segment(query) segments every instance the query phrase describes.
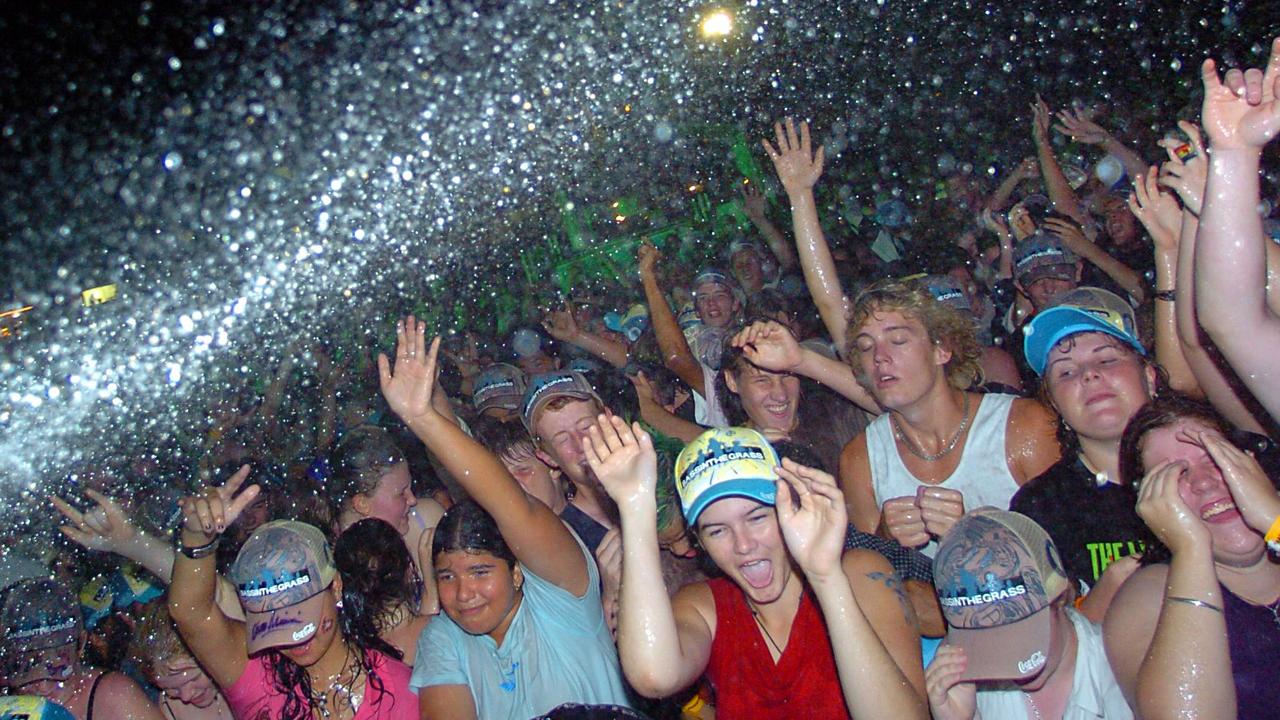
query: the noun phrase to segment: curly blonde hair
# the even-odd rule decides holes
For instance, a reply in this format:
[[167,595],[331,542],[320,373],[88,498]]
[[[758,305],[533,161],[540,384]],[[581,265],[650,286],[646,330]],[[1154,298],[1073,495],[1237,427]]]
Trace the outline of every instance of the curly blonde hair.
[[887,280],[868,286],[855,299],[846,335],[846,356],[862,384],[868,384],[859,371],[861,353],[856,344],[857,332],[876,312],[897,311],[922,323],[931,342],[949,351],[952,355],[943,368],[948,384],[957,389],[966,390],[983,382],[980,360],[982,349],[978,340],[973,319],[935,299],[921,282],[913,280]]

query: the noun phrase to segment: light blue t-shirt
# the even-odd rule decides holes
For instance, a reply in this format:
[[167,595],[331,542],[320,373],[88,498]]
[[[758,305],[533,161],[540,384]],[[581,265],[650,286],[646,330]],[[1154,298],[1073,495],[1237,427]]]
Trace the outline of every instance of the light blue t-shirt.
[[602,612],[598,572],[595,560],[575,536],[588,565],[588,591],[580,598],[522,567],[524,598],[499,648],[490,636],[468,634],[443,612],[429,624],[418,641],[416,661],[410,684],[414,692],[435,685],[467,685],[471,691],[478,715],[486,720],[527,720],[567,702],[629,706],[618,657]]

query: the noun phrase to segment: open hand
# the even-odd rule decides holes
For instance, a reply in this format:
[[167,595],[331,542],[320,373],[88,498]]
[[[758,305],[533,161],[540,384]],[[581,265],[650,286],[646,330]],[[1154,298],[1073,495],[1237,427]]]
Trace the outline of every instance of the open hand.
[[656,509],[657,458],[650,435],[636,423],[630,426],[618,416],[601,414],[583,439],[584,451],[590,468],[620,509],[643,507]]
[[1261,150],[1280,130],[1280,36],[1273,41],[1269,58],[1265,71],[1252,68],[1245,71],[1232,69],[1220,80],[1217,66],[1211,58],[1202,64],[1202,78],[1205,94],[1202,110],[1202,121],[1211,146],[1214,150],[1246,149]]
[[1216,432],[1202,432],[1195,433],[1193,441],[1205,449],[1221,472],[1237,508],[1248,526],[1258,532],[1265,534],[1280,515],[1280,495],[1255,458],[1238,448]]
[[1136,512],[1162,543],[1175,554],[1196,548],[1210,548],[1211,538],[1202,521],[1182,500],[1178,493],[1178,483],[1188,471],[1188,464],[1182,460],[1162,462],[1150,470],[1143,479],[1138,491]]
[[762,140],[765,151],[773,163],[779,179],[789,194],[809,191],[822,174],[824,158],[824,149],[820,146],[812,152],[808,122],[801,121],[798,134],[792,118],[788,117],[782,122],[774,123],[776,147],[766,140]]
[[1134,180],[1134,191],[1128,196],[1128,205],[1131,211],[1147,230],[1157,248],[1168,253],[1176,253],[1181,232],[1181,210],[1176,199],[1169,193],[1161,189],[1157,170],[1154,166]]
[[119,553],[135,539],[139,531],[131,522],[122,508],[112,499],[91,488],[85,488],[85,494],[96,503],[97,507],[81,512],[57,496],[49,498],[53,505],[71,523],[58,528],[66,537],[87,549]]
[[1171,189],[1177,193],[1184,207],[1194,215],[1198,216],[1202,206],[1207,181],[1208,159],[1199,130],[1194,124],[1184,121],[1179,121],[1178,125],[1188,137],[1193,153],[1184,159],[1178,156],[1177,149],[1182,144],[1171,138],[1162,139],[1159,144],[1167,150],[1169,160],[1161,166],[1159,180],[1160,184]]
[[391,363],[384,353],[378,355],[378,367],[381,390],[393,412],[410,426],[437,413],[432,406],[431,400],[438,368],[437,360],[441,342],[439,337],[434,338],[428,350],[425,345],[425,323],[417,321],[411,314],[397,324],[396,360],[393,373]]
[[1037,144],[1043,144],[1048,142],[1049,138],[1049,130],[1051,123],[1051,112],[1048,106],[1038,93],[1036,94],[1035,100],[1030,106],[1033,116],[1032,132],[1033,138]]
[[963,649],[957,646],[943,644],[938,647],[934,657],[925,671],[926,690],[933,720],[972,720],[977,713],[976,692],[976,684],[972,682],[964,682],[960,680],[967,667],[967,658]]
[[742,349],[744,357],[757,367],[776,372],[792,372],[802,363],[802,351],[797,341],[788,329],[776,321],[757,321],[737,333],[731,340],[731,344]]
[[179,505],[183,515],[183,531],[210,539],[226,530],[258,496],[260,489],[257,485],[250,486],[237,496],[237,492],[250,473],[250,465],[244,465],[220,487],[208,487],[198,494],[180,499]]
[[1099,125],[1092,121],[1088,113],[1083,110],[1063,110],[1056,114],[1059,121],[1054,127],[1057,132],[1066,135],[1079,142],[1096,145],[1106,143],[1110,138],[1110,134]]
[[741,191],[744,211],[748,218],[757,219],[766,217],[766,201],[763,194],[756,185],[748,183],[741,186]]
[[778,472],[776,509],[779,523],[788,551],[811,582],[832,577],[842,572],[841,560],[847,527],[847,512],[843,495],[831,474],[798,464],[788,458],[784,458]]

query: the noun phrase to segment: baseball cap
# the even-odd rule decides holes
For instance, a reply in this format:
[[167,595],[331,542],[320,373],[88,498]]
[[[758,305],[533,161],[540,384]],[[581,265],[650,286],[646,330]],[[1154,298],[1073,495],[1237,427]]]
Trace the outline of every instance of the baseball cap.
[[945,642],[964,649],[968,661],[963,680],[1020,680],[1034,677],[1047,663],[1051,636],[1051,603],[1070,585],[1057,551],[1047,533],[1035,521],[1022,514],[986,506],[966,514],[941,540],[934,561],[934,581],[942,611],[949,627]]
[[482,413],[491,408],[498,407],[513,410],[518,409],[526,388],[523,371],[516,367],[506,363],[496,363],[485,368],[475,379],[472,401],[476,411]]
[[235,586],[246,616],[248,647],[250,655],[271,647],[295,645],[306,641],[316,634],[324,603],[333,601],[324,594],[336,575],[330,548],[319,528],[298,521],[282,520],[267,523],[259,527],[243,545],[229,572],[229,578]]
[[17,696],[0,697],[0,720],[74,720],[74,715],[60,704],[39,696],[23,695]]
[[1020,284],[1025,287],[1040,279],[1049,277],[1072,280],[1076,277],[1077,255],[1063,247],[1057,239],[1042,231],[1037,231],[1018,245],[1015,253],[1014,264],[1014,274]]
[[538,375],[530,379],[522,403],[522,419],[531,436],[536,436],[534,426],[538,412],[549,402],[558,397],[566,396],[582,400],[594,400],[603,407],[603,402],[582,373],[571,371],[558,371]]
[[4,635],[0,655],[7,684],[17,686],[44,679],[65,680],[72,668],[66,661],[57,659],[57,651],[77,644],[84,627],[76,597],[63,584],[47,579],[29,579],[20,581],[6,589],[0,602],[0,622]]
[[1138,338],[1136,320],[1132,306],[1114,293],[1101,288],[1084,286],[1064,293],[1055,299],[1053,305],[1037,314],[1024,328],[1024,353],[1029,365],[1037,375],[1043,375],[1051,349],[1065,338],[1082,332],[1101,332],[1117,338],[1145,356],[1146,350]]
[[674,470],[676,487],[686,521],[691,527],[707,506],[720,499],[733,496],[750,498],[772,506],[776,501],[776,468],[780,463],[779,456],[766,438],[757,431],[740,427],[709,429],[686,446],[676,459]]
[[972,311],[969,301],[958,281],[948,275],[927,275],[921,280],[932,297],[939,302],[963,313],[967,314]]
[[647,306],[643,304],[633,304],[623,315],[612,311],[604,316],[604,324],[609,329],[624,335],[632,342],[637,341],[649,324],[649,315]]

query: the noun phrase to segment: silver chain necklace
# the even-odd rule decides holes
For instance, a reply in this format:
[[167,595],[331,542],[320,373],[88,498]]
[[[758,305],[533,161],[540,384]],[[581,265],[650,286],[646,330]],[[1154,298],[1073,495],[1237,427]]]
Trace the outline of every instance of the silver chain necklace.
[[970,421],[969,411],[970,407],[970,397],[968,393],[964,393],[963,409],[962,410],[963,416],[961,421],[950,440],[936,454],[926,454],[909,438],[903,433],[894,416],[890,413],[890,422],[893,428],[895,438],[901,442],[912,455],[927,462],[933,462],[946,456],[956,448],[962,436],[969,425]]

